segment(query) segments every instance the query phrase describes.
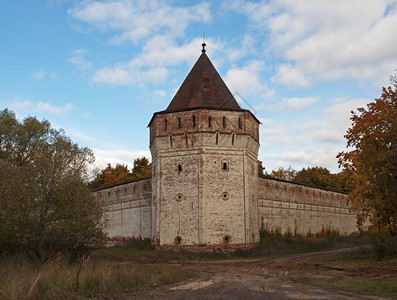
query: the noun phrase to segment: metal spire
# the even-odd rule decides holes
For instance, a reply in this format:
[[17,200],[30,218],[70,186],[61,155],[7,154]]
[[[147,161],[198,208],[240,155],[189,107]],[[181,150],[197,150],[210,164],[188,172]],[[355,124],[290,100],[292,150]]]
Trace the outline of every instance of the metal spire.
[[205,34],[203,31],[203,41],[202,45],[203,49],[202,48],[202,53],[205,53],[206,52],[205,47],[206,46],[205,39]]

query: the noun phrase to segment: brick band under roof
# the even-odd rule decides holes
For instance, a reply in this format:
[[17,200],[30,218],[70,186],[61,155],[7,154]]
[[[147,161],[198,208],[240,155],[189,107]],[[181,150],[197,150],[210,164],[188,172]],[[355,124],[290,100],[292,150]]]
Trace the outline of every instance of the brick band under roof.
[[180,88],[165,111],[166,112],[179,111],[188,109],[201,108],[225,110],[233,110],[240,111],[242,110],[234,97],[222,79],[204,51],[201,55],[187,76]]

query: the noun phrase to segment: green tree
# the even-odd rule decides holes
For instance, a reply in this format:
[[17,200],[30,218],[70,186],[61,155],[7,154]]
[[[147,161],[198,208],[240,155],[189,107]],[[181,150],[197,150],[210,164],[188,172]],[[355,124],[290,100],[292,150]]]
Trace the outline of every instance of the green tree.
[[381,97],[370,103],[364,108],[358,108],[358,113],[352,112],[352,125],[345,136],[347,140],[347,146],[354,150],[338,153],[339,165],[351,173],[352,186],[349,196],[353,203],[353,208],[359,210],[358,225],[362,228],[366,220],[371,221],[376,227],[378,232],[386,231],[393,235],[397,235],[397,91],[397,83],[395,80],[390,87],[384,88]]
[[80,148],[64,135],[64,131],[52,129],[48,121],[39,121],[35,118],[29,117],[20,122],[16,118],[14,113],[6,109],[0,112],[0,234],[0,251],[22,250],[32,259],[43,261],[60,252],[72,258],[76,258],[97,246],[101,245],[105,237],[102,225],[102,205],[98,203],[90,192],[85,182],[87,165],[93,162],[94,158],[91,150],[87,148]]

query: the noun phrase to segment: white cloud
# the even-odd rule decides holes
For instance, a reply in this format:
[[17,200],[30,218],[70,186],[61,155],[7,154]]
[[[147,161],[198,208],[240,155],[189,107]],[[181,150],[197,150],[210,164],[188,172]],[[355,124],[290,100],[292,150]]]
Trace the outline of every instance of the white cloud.
[[291,65],[289,64],[283,64],[279,66],[278,65],[276,75],[270,79],[274,82],[279,83],[290,88],[305,87],[310,85],[310,80],[300,71]]
[[[211,22],[210,7],[208,3],[202,3],[195,5],[173,6],[166,2],[154,0],[147,1],[140,0],[136,1],[128,0],[106,0],[104,1],[85,1],[68,10],[69,15],[75,19],[99,30],[109,32],[111,36],[110,43],[117,44],[131,41],[135,43],[139,42],[142,48],[140,54],[134,56],[130,61],[122,62],[106,66],[96,71],[89,82],[100,84],[108,84],[113,86],[140,85],[148,83],[160,83],[165,81],[170,71],[169,67],[185,62],[192,64],[197,57],[197,45],[201,44],[197,39],[188,44],[180,46],[175,43],[176,38],[183,37],[186,29],[193,22]],[[86,61],[80,56],[76,55],[69,60],[77,65],[85,66]]]
[[43,70],[39,70],[33,73],[32,73],[30,77],[33,79],[38,80],[42,80],[46,78],[47,76],[51,79],[55,79],[56,75],[56,72],[52,71],[54,72],[48,73],[47,71]]
[[[290,104],[295,111],[293,119],[277,118],[272,119],[266,118],[261,118],[262,126],[260,126],[260,133],[261,147],[259,156],[261,160],[265,162],[268,172],[281,166],[286,167],[291,166],[296,169],[309,166],[320,166],[328,168],[334,172],[338,172],[336,155],[345,149],[346,141],[344,136],[351,125],[350,119],[351,115],[350,111],[355,110],[359,107],[364,107],[368,101],[367,99],[359,99],[339,98],[330,100],[325,107],[321,105],[316,105],[312,106],[312,104],[320,104],[320,98],[314,97],[306,98],[287,98],[273,105],[268,107],[270,109],[284,111]],[[303,107],[310,105],[311,108],[309,112],[295,106],[295,102],[298,102],[303,99]]]
[[152,93],[152,95],[156,98],[163,98],[167,96],[167,95],[166,91],[162,90],[154,90]]
[[139,85],[146,82],[151,82],[156,83],[163,82],[168,75],[168,71],[166,67],[144,68],[141,69],[134,66],[120,64],[115,67],[106,67],[96,71],[91,81],[98,84],[108,84],[114,86]]
[[17,101],[13,103],[12,103],[11,107],[14,109],[19,110],[26,111],[31,109],[33,105],[33,103],[29,101]]
[[301,98],[295,97],[291,97],[293,98],[283,98],[281,102],[277,104],[281,110],[291,112],[303,110],[309,108],[315,104],[319,101],[319,97],[305,97]]
[[267,98],[272,96],[274,92],[268,88],[266,84],[261,82],[260,78],[260,74],[264,67],[263,63],[259,61],[252,61],[247,65],[242,68],[235,67],[228,70],[224,78],[225,83],[233,93],[237,92],[242,95],[247,96],[254,95],[258,95],[263,98]]
[[32,78],[36,80],[41,80],[45,78],[47,74],[47,72],[43,70],[39,70],[35,72],[31,75],[31,79]]
[[60,115],[65,114],[76,108],[70,103],[69,103],[63,106],[55,106],[50,103],[42,102],[35,103],[28,101],[17,101],[13,103],[12,102],[11,107],[14,109],[24,111],[29,113],[31,112],[42,113],[40,114]]
[[202,3],[188,7],[171,6],[166,2],[154,0],[141,0],[135,1],[129,0],[109,1],[83,1],[73,8],[68,10],[69,15],[76,19],[94,27],[104,30],[108,30],[119,33],[113,36],[112,42],[117,43],[128,41],[137,42],[149,36],[160,34],[165,34],[173,36],[181,36],[190,22],[207,22],[211,21],[211,16],[208,3]]
[[87,61],[84,57],[84,55],[86,52],[86,50],[82,49],[77,49],[73,51],[71,58],[68,59],[69,62],[77,67],[78,69],[83,71],[86,70],[90,69],[92,66],[92,62]]
[[96,71],[91,82],[98,84],[108,84],[114,86],[137,85],[148,83],[157,83],[164,82],[170,72],[168,68],[185,62],[191,64],[197,59],[197,46],[201,43],[199,39],[196,39],[187,44],[179,46],[162,36],[155,36],[146,43],[141,53],[128,62],[102,68]]
[[257,30],[268,32],[269,40],[266,45],[277,56],[287,61],[277,69],[279,70],[273,80],[287,86],[306,86],[314,81],[323,80],[334,80],[342,78],[348,78],[356,80],[374,79],[385,74],[390,74],[397,63],[397,36],[394,32],[394,28],[397,28],[397,2],[389,0],[370,0],[352,1],[338,0],[334,1],[322,0],[315,1],[305,0],[301,1],[289,0],[273,0],[259,3],[237,1],[239,9],[247,14]]
[[133,160],[144,156],[150,160],[151,160],[151,155],[149,150],[136,151],[120,150],[110,150],[112,151],[102,149],[94,148],[90,148],[94,151],[95,161],[93,168],[104,169],[109,162],[113,167],[117,164],[127,164],[130,170],[133,166]]
[[35,110],[41,113],[46,113],[54,115],[58,115],[67,113],[75,108],[74,107],[71,103],[69,103],[64,106],[53,106],[52,104],[43,102],[38,102],[40,103],[37,103]]
[[106,67],[96,71],[92,80],[95,83],[100,83],[98,84],[104,83],[115,86],[129,85],[135,82],[133,72],[128,72],[131,70],[127,70],[124,66],[118,66],[113,68],[109,67]]

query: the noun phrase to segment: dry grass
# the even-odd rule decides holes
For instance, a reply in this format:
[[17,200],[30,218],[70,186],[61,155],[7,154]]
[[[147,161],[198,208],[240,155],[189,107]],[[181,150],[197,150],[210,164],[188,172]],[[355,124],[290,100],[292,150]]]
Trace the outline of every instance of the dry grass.
[[191,274],[180,272],[182,271],[160,265],[136,265],[132,263],[124,263],[94,259],[86,261],[81,265],[72,265],[64,263],[56,263],[52,262],[42,266],[35,265],[23,259],[14,258],[0,259],[0,299],[69,299],[100,298],[117,295],[124,293],[131,293],[164,284],[177,282],[191,277]]

